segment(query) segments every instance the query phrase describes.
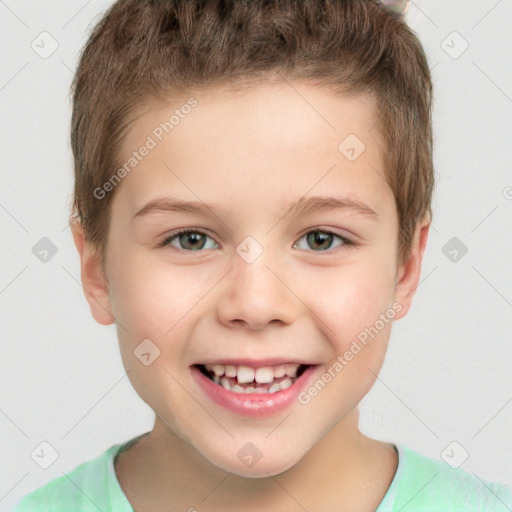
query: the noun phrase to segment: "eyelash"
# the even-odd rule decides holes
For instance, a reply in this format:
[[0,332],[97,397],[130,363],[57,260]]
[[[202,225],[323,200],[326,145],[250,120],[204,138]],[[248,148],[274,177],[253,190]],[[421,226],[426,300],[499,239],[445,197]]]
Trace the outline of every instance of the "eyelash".
[[[334,249],[321,250],[317,251],[312,250],[306,252],[313,252],[333,254],[350,247],[355,247],[357,244],[348,238],[327,230],[318,229],[314,229],[305,233],[294,243],[294,247],[304,237],[312,233],[321,233],[330,235],[341,240],[342,244],[338,247]],[[192,229],[185,229],[170,234],[163,241],[158,244],[159,247],[167,247],[175,239],[184,234],[200,234],[213,239],[209,234],[204,232],[204,231]],[[200,252],[204,249],[200,249],[196,251],[193,250],[181,249],[173,247],[175,249],[182,252]],[[217,242],[213,241],[218,245]]]

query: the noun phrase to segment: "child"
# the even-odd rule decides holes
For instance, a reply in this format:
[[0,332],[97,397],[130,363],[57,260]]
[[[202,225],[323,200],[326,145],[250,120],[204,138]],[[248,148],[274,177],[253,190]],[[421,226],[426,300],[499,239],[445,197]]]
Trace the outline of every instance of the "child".
[[103,325],[116,324],[123,363],[134,389],[156,413],[152,431],[118,445],[20,500],[15,511],[312,511],[511,511],[512,493],[508,488],[481,480],[401,446],[370,439],[358,430],[358,404],[375,382],[383,362],[393,322],[407,313],[417,286],[430,223],[433,182],[430,74],[421,44],[400,16],[372,0],[247,1],[120,0],[103,16],[84,49],[75,78],[72,129],[75,176],[74,215],[69,219],[81,262],[82,285],[94,319]]

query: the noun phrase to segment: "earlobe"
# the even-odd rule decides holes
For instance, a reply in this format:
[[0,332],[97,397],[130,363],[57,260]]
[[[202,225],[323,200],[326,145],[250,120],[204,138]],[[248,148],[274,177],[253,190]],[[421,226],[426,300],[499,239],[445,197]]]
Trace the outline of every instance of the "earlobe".
[[108,284],[103,271],[99,257],[93,246],[86,240],[79,220],[75,219],[70,221],[70,225],[75,245],[79,254],[81,271],[81,279],[84,295],[89,305],[92,315],[97,322],[103,325],[109,325],[114,322],[114,318],[112,314],[108,289]]
[[401,304],[402,308],[395,318],[398,319],[404,317],[407,313],[411,305],[413,297],[418,286],[421,273],[421,268],[423,257],[425,251],[430,225],[430,221],[423,221],[417,225],[414,234],[409,255],[406,260],[400,263],[397,269],[394,300]]

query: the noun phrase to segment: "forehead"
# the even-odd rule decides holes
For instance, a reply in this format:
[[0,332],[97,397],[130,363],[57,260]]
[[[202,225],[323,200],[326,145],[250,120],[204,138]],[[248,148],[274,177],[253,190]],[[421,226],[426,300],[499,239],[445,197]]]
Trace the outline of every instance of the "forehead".
[[143,146],[151,147],[123,180],[121,195],[133,213],[158,194],[168,193],[181,199],[201,199],[215,204],[224,199],[234,205],[262,208],[262,202],[279,202],[282,208],[311,191],[324,194],[338,188],[338,192],[379,203],[392,194],[384,179],[381,138],[376,127],[377,116],[375,102],[371,97],[340,95],[310,84],[284,82],[235,91],[220,88],[193,95],[150,102],[132,124],[123,144],[120,159],[124,164]]

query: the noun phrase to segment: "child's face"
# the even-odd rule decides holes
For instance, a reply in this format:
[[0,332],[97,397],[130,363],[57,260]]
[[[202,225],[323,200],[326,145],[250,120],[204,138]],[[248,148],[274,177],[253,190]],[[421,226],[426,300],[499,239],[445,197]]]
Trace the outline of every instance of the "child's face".
[[[336,96],[312,85],[286,84],[258,87],[238,96],[219,91],[196,96],[198,103],[159,142],[154,130],[189,98],[165,105],[154,105],[134,122],[121,152],[123,163],[151,137],[157,143],[123,180],[113,202],[107,252],[108,293],[89,300],[96,319],[102,323],[117,322],[121,355],[133,387],[157,414],[156,427],[187,442],[214,465],[240,475],[261,476],[280,473],[295,464],[342,419],[354,418],[356,406],[373,384],[383,362],[392,322],[406,313],[417,280],[425,236],[416,236],[410,261],[397,266],[398,219],[392,191],[386,184],[373,102]],[[307,364],[309,369],[286,389],[264,395],[226,390],[202,374],[196,366],[216,363],[254,367],[276,366],[280,363]],[[195,210],[155,210],[136,215],[146,205],[159,197],[195,203]],[[184,229],[204,233],[173,238],[167,246],[160,246],[173,232]],[[148,352],[143,361],[156,356],[148,339],[160,350],[159,356],[147,367],[133,353]],[[338,199],[346,207],[330,207],[312,201],[319,197]],[[354,134],[367,146],[363,153],[353,135],[338,149],[348,134]],[[312,209],[287,213],[291,205],[299,203]],[[247,456],[257,456],[263,455],[253,466]],[[284,381],[277,368],[274,384]]]

